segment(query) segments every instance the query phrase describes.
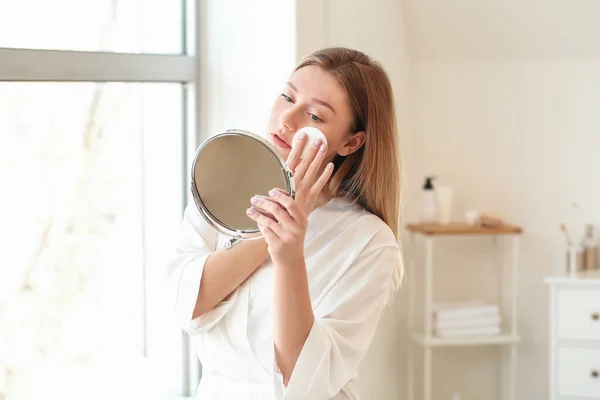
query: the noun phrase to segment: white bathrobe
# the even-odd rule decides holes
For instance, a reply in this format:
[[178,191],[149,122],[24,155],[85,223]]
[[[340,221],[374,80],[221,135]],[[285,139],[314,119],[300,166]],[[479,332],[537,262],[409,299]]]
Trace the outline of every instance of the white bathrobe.
[[175,312],[183,328],[191,335],[203,368],[197,398],[202,400],[291,399],[359,399],[356,384],[358,367],[373,337],[392,278],[393,272],[400,260],[399,247],[391,230],[382,220],[345,199],[337,198],[310,213],[305,243],[305,254],[310,294],[315,321],[295,366],[287,387],[283,385],[282,376],[274,359],[273,336],[273,265],[269,259],[224,301],[201,317],[191,320],[206,259],[212,251],[222,248],[227,238],[216,233],[203,219],[193,204],[187,207],[184,215],[179,248],[168,267],[167,278],[169,293],[175,304]]

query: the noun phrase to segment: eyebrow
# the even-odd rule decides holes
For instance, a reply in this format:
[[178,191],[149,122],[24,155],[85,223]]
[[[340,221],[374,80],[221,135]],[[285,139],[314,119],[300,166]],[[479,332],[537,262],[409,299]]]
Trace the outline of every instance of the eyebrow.
[[[330,109],[334,114],[336,114],[334,109],[330,104],[326,102],[316,98],[312,98],[311,100],[314,104],[315,103],[319,104],[325,107]],[[287,82],[287,84],[293,91],[297,92],[298,90],[294,84],[290,82]]]

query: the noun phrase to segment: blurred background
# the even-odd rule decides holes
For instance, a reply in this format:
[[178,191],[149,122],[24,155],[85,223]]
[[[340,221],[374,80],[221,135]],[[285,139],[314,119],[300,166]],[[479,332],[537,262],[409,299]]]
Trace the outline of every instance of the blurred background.
[[[552,357],[554,317],[549,280],[564,275],[566,243],[558,225],[564,223],[577,241],[584,236],[585,225],[600,226],[600,23],[600,2],[593,0],[501,0],[448,2],[440,0],[97,0],[0,0],[0,359],[0,399],[169,399],[193,397],[202,371],[193,350],[160,294],[165,265],[175,246],[182,212],[189,199],[189,170],[194,151],[203,140],[225,129],[240,128],[259,132],[265,129],[270,107],[296,63],[312,51],[325,46],[349,46],[380,60],[391,78],[395,96],[404,164],[404,222],[420,221],[423,205],[424,176],[435,175],[440,184],[453,188],[452,220],[462,221],[467,210],[491,212],[522,228],[514,299],[518,313],[518,353],[514,370],[516,399],[553,399],[552,381],[560,382],[560,398],[600,398],[600,383],[592,373],[600,367],[600,330],[588,316],[600,308],[597,272],[582,272],[567,285],[586,282],[592,289],[572,306],[585,320],[587,356],[568,360],[582,375],[570,376]],[[398,296],[385,312],[374,341],[361,368],[363,399],[394,399],[425,398],[422,352],[411,340],[408,318],[423,311],[409,296],[407,278]],[[432,355],[432,399],[510,399],[504,381],[501,346],[446,346]],[[495,301],[502,275],[488,265],[487,253],[496,243],[482,238],[454,238],[435,247],[435,300],[459,300],[475,297]],[[423,297],[422,243],[407,231],[403,238],[407,277],[416,281],[415,299]],[[407,373],[408,349],[415,349],[415,372]]]

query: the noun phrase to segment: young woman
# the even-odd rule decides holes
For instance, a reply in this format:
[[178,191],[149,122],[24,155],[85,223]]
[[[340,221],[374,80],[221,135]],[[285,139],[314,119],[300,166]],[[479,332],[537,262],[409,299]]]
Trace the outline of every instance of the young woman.
[[[220,236],[206,224],[192,203],[184,213],[180,246],[168,269],[176,313],[184,329],[192,336],[203,367],[203,373],[197,397],[204,400],[215,399],[357,399],[356,379],[358,367],[369,346],[386,300],[398,286],[402,275],[402,265],[398,242],[400,195],[400,161],[393,95],[388,77],[379,65],[363,53],[343,48],[331,48],[315,52],[300,63],[274,103],[269,124],[269,137],[294,173],[296,192],[295,200],[278,190],[271,191],[270,197],[249,199],[248,215],[256,221],[264,239],[242,242],[229,250],[222,249],[226,238]],[[316,141],[303,159],[299,158],[306,136],[294,138],[299,128],[314,125],[326,135],[327,145]]]

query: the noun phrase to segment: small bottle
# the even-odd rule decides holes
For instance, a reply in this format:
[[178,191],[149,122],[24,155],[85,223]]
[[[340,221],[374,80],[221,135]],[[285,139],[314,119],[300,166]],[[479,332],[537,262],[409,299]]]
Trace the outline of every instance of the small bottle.
[[427,176],[423,188],[423,209],[421,217],[421,223],[434,223],[438,222],[438,207],[435,189],[432,182],[435,177],[433,176]]
[[584,254],[582,246],[576,245],[572,245],[567,248],[567,257],[566,261],[567,265],[567,271],[570,276],[576,276],[578,272],[584,269]]
[[584,270],[591,270],[596,268],[597,264],[596,260],[598,244],[594,225],[588,224],[586,227],[586,235],[583,241],[584,265]]

